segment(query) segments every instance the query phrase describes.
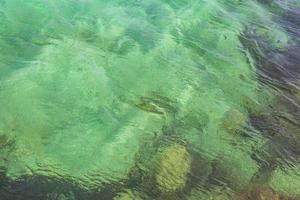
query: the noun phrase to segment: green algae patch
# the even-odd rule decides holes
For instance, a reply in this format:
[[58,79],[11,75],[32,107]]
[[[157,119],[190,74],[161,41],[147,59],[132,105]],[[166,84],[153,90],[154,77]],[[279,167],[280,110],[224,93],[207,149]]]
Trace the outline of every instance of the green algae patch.
[[223,125],[224,129],[230,133],[234,133],[236,132],[244,126],[246,125],[246,120],[247,120],[245,116],[240,112],[239,111],[234,109],[231,109],[227,111],[224,116]]
[[295,166],[294,166],[288,169],[283,170],[279,169],[275,170],[271,181],[270,182],[271,186],[276,190],[287,196],[289,196],[295,198],[300,198],[300,188],[299,190],[300,185],[299,170],[299,165]]

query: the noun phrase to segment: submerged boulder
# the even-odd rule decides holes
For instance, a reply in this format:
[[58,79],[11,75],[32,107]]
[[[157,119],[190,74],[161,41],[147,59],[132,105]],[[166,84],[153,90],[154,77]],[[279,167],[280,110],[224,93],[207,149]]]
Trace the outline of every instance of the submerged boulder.
[[169,147],[162,152],[159,161],[156,171],[155,179],[158,189],[162,192],[167,193],[174,192],[180,190],[184,188],[187,182],[188,178],[188,173],[190,172],[192,159],[191,160],[191,156],[184,146],[176,144]]
[[231,108],[225,113],[223,123],[223,127],[226,131],[230,133],[234,133],[241,129],[246,123],[246,117],[244,114],[237,110],[233,108]]
[[283,196],[269,187],[265,186],[260,186],[253,189],[240,194],[234,199],[237,200],[274,200],[290,200],[292,199]]
[[145,199],[140,196],[143,196],[138,193],[140,192],[130,190],[126,190],[128,191],[125,191],[117,195],[114,199],[115,200],[142,200]]

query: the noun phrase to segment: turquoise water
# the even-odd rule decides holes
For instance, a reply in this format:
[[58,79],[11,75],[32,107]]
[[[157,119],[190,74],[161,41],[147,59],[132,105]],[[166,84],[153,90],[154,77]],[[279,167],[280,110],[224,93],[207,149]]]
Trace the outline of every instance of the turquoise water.
[[300,142],[299,129],[300,115],[299,104],[300,6],[298,1],[283,1],[187,0],[58,0],[0,0],[0,195],[0,199],[189,199],[213,199],[300,199],[300,193]]

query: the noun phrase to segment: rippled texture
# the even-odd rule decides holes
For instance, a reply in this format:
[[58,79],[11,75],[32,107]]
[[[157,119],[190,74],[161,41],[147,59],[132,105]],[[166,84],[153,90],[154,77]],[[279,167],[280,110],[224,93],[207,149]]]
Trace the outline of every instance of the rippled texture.
[[299,88],[300,72],[300,7],[299,0],[239,0],[26,0],[0,0],[0,199],[106,199],[137,199],[238,200],[285,200],[300,199],[300,92]]

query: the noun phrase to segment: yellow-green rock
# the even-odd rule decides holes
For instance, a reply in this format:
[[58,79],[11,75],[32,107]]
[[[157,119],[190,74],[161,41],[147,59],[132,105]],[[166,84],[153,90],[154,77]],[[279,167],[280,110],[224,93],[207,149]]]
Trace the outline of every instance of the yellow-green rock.
[[156,173],[155,178],[157,186],[160,191],[165,193],[174,192],[180,190],[184,188],[187,182],[187,177],[191,167],[191,160],[192,162],[191,156],[188,152],[185,147],[181,145],[176,144],[171,146],[166,149],[161,153]]

